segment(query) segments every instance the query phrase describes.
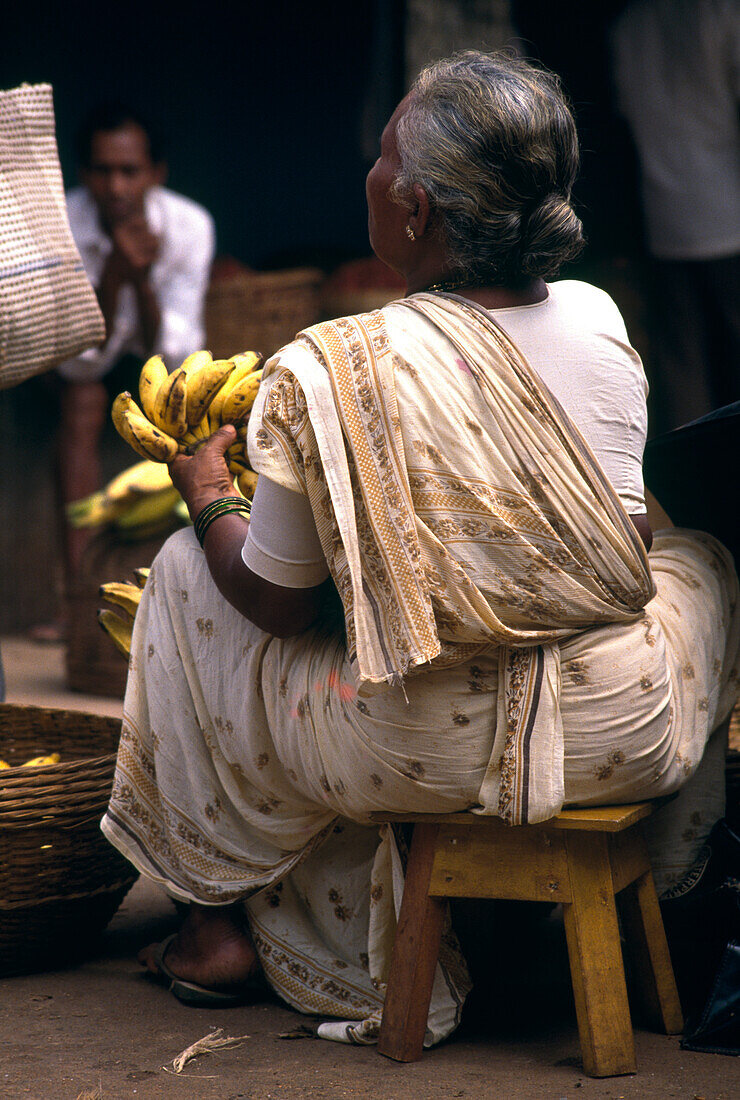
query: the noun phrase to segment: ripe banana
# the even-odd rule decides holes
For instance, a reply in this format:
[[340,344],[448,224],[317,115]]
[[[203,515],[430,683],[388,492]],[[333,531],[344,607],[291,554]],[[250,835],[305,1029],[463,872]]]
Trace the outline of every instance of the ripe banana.
[[187,505],[181,497],[176,503],[173,509],[174,514],[181,523],[186,526],[192,524],[192,522]]
[[187,373],[178,367],[163,383],[158,390],[154,402],[152,422],[174,439],[179,439],[186,434],[188,428],[187,413]]
[[107,499],[112,502],[122,501],[127,503],[143,495],[171,488],[172,484],[168,468],[161,463],[150,460],[146,460],[130,466],[112,479],[105,487],[103,491]]
[[125,582],[110,582],[100,586],[98,594],[108,602],[123,609],[131,618],[135,617],[142,594],[142,590],[138,585]]
[[190,428],[194,428],[202,422],[213,399],[234,369],[233,361],[221,359],[213,361],[188,375],[187,386],[186,418]]
[[133,570],[137,585],[140,589],[144,588],[147,579],[150,573],[150,567],[141,567]]
[[196,450],[200,444],[206,441],[210,436],[210,431],[207,416],[187,432],[181,441],[181,450],[192,451]]
[[149,534],[156,524],[162,531],[171,525],[173,509],[180,497],[173,485],[168,488],[145,496],[133,503],[115,519],[114,526],[117,532],[124,537],[138,538],[140,530],[146,530]]
[[58,752],[32,758],[24,762],[23,767],[35,767],[52,765],[60,762],[61,758],[60,754]]
[[116,516],[125,504],[120,501],[110,501],[105,490],[99,490],[81,499],[68,503],[65,507],[65,514],[70,525],[76,528],[97,527],[105,526],[114,520]]
[[241,370],[244,366],[250,371],[257,369],[263,358],[261,354],[251,350],[249,350],[232,356],[232,361],[236,369]]
[[225,453],[227,460],[234,458],[246,464],[246,453],[244,441],[238,438],[227,448]]
[[139,455],[145,458],[160,462],[170,462],[178,454],[178,446],[176,441],[146,418],[127,390],[115,397],[111,412],[113,422],[119,433]]
[[250,469],[246,469],[237,475],[236,484],[239,490],[246,499],[251,501],[253,497],[257,482],[258,475]]
[[249,375],[255,372],[262,358],[257,352],[245,352],[231,358],[234,367],[224,384],[216,394],[208,410],[209,434],[215,432],[223,423],[221,414],[224,401],[233,388]]
[[245,418],[251,410],[258,391],[262,375],[262,370],[251,372],[233,387],[225,397],[221,407],[221,422],[237,424]]
[[141,370],[139,380],[139,395],[142,409],[145,415],[150,421],[155,422],[155,408],[157,395],[161,387],[169,377],[167,368],[161,356],[155,355],[147,360]]
[[[177,370],[168,375],[161,356],[152,356],[143,366],[139,380],[140,408],[128,392],[120,393],[113,404],[112,417],[117,430],[139,455],[156,463],[168,463],[181,451],[191,453],[225,423],[237,425],[242,444],[246,437],[246,421],[257,393],[262,375],[258,367],[262,357],[253,351],[242,352],[229,360],[214,360],[210,351],[199,351],[188,356]],[[103,510],[138,493],[150,494],[166,487],[163,478],[158,482],[150,470],[143,478],[143,487],[137,484],[133,471],[126,471],[108,487],[107,498],[74,507],[70,520],[92,525],[108,521]],[[230,449],[236,475],[249,467],[245,455]]]
[[124,620],[115,611],[107,609],[99,609],[97,613],[98,621],[102,629],[107,632],[118,649],[126,658],[130,658],[132,632],[133,624],[131,620]]
[[212,355],[210,351],[206,350],[200,350],[189,354],[179,367],[187,373],[185,374],[190,374],[201,369],[209,364],[212,360]]
[[107,527],[123,517],[143,498],[166,491],[172,491],[173,487],[167,466],[149,459],[137,463],[123,471],[101,490],[66,505],[65,510],[68,522],[75,528]]

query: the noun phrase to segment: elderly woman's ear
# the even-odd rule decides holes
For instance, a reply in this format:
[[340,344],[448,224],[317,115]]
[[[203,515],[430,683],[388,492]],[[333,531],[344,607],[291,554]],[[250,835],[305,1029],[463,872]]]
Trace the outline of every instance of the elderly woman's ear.
[[429,226],[431,215],[431,208],[428,196],[424,188],[419,184],[414,184],[412,190],[412,205],[407,223],[417,239],[421,238]]

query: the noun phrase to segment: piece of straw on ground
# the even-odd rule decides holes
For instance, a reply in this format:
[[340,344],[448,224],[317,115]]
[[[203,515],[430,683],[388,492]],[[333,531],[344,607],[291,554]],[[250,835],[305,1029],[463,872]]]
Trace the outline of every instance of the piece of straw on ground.
[[223,1028],[216,1028],[181,1052],[171,1063],[175,1073],[181,1073],[186,1064],[200,1055],[213,1053],[219,1050],[237,1046],[250,1037],[246,1035],[238,1037],[223,1036]]

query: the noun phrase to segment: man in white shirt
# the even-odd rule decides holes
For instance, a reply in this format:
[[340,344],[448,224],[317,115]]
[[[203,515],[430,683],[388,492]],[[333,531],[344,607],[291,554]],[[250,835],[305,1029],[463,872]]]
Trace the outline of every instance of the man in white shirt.
[[649,252],[656,262],[653,281],[656,337],[654,356],[656,408],[660,428],[671,429],[740,397],[740,5],[737,0],[631,0],[612,28],[613,67],[619,106],[632,131],[640,163],[642,198]]
[[[214,252],[215,232],[211,215],[196,203],[163,187],[166,168],[150,127],[134,112],[121,107],[104,107],[93,114],[80,134],[79,153],[82,186],[68,193],[68,211],[71,229],[88,275],[96,290],[106,323],[107,342],[58,367],[63,382],[58,455],[60,490],[63,503],[85,496],[101,486],[100,441],[111,397],[103,380],[124,357],[134,355],[139,361],[154,353],[161,353],[172,370],[191,352],[205,346],[204,300]],[[68,577],[77,574],[89,533],[67,528],[65,552]]]

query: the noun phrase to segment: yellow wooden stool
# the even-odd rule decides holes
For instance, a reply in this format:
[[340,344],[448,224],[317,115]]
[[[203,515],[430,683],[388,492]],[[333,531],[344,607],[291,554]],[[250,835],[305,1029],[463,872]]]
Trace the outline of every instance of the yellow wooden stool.
[[416,1061],[421,1055],[447,897],[490,898],[562,903],[584,1070],[596,1078],[636,1072],[635,1053],[615,902],[618,897],[625,945],[631,956],[635,988],[649,1025],[673,1035],[683,1029],[681,1009],[641,824],[652,811],[651,802],[623,806],[568,810],[544,824],[510,827],[499,819],[466,813],[447,815],[373,815],[376,820],[415,823],[378,1044],[378,1052],[397,1061]]

